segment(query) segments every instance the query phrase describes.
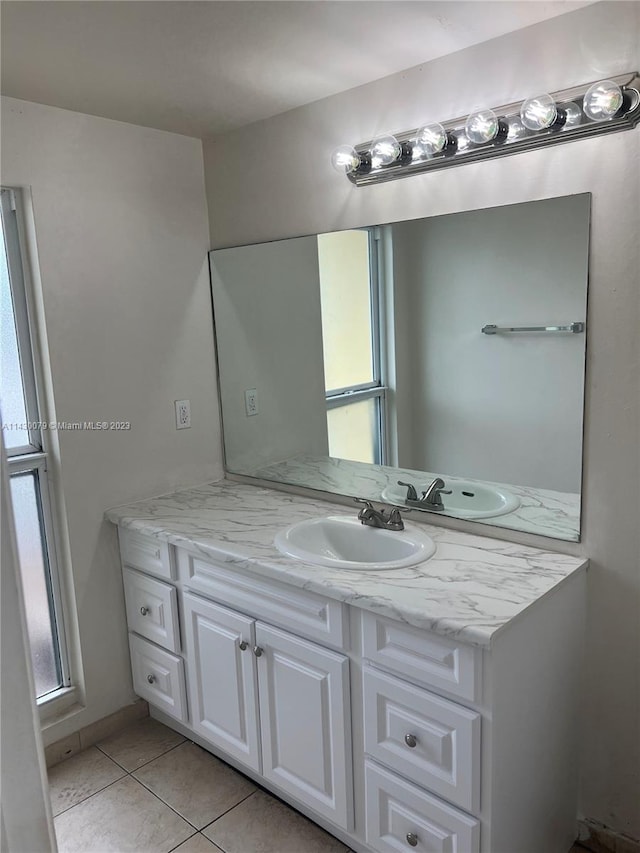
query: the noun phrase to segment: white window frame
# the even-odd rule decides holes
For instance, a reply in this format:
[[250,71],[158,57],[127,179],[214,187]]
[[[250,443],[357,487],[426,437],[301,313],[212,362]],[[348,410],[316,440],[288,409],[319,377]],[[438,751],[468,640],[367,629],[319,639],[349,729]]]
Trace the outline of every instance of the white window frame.
[[359,229],[368,233],[369,275],[369,286],[371,317],[372,371],[373,377],[372,381],[332,390],[326,394],[326,405],[329,410],[371,399],[378,399],[377,412],[378,427],[374,446],[375,464],[387,465],[388,452],[386,406],[386,397],[387,387],[385,379],[385,364],[382,356],[383,346],[383,335],[382,320],[384,303],[383,301],[380,250],[380,229],[376,226]]
[[[34,299],[28,278],[29,265],[27,256],[23,198],[20,190],[2,187],[0,195],[7,262],[12,295],[17,339],[28,423],[29,444],[5,449],[9,476],[32,473],[35,477],[42,536],[47,587],[61,686],[37,699],[41,720],[45,720],[75,700],[75,690],[72,681],[67,631],[65,627],[65,598],[59,558],[58,516],[49,471],[51,449],[48,430],[40,428],[39,424],[47,421],[42,364],[37,340]],[[28,602],[27,590],[24,598]]]

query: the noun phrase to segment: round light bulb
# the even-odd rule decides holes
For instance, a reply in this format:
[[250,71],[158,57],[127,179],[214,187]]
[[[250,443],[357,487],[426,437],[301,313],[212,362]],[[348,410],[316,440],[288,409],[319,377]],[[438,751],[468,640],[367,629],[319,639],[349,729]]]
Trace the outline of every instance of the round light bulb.
[[456,131],[455,135],[456,143],[456,151],[459,153],[464,151],[469,148],[470,143],[468,137],[464,131]]
[[558,117],[558,112],[556,103],[552,96],[547,93],[525,100],[520,109],[520,118],[525,128],[532,131],[538,131],[546,129],[553,125]]
[[508,128],[508,132],[506,140],[508,142],[512,142],[526,136],[527,131],[519,116],[512,116],[507,120]]
[[361,162],[361,158],[353,146],[347,145],[341,145],[333,153],[331,159],[331,163],[336,170],[342,173],[350,174],[356,171]]
[[605,120],[613,118],[620,109],[623,103],[623,94],[621,89],[614,81],[606,80],[595,84],[590,87],[584,96],[583,103],[583,110],[586,116],[592,120],[596,121]]
[[499,130],[499,120],[495,113],[490,109],[486,109],[471,114],[467,119],[465,125],[465,131],[468,138],[473,144],[482,144],[487,143],[495,139]]
[[448,138],[445,128],[440,123],[433,123],[422,127],[418,130],[416,136],[412,141],[413,145],[412,150],[412,159],[426,159],[431,158],[435,154],[443,151],[447,144]]
[[566,118],[565,127],[573,127],[581,124],[583,115],[582,111],[576,103],[572,102],[569,102],[561,104],[561,109],[565,112]]
[[373,168],[377,168],[390,165],[395,162],[400,158],[402,151],[401,145],[395,137],[391,135],[378,136],[373,142],[370,150],[371,158],[371,164]]

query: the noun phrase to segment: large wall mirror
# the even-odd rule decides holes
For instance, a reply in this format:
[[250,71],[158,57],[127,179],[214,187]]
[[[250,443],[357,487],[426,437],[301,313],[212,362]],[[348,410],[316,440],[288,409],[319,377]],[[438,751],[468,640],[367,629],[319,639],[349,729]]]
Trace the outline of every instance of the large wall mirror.
[[572,541],[579,540],[590,203],[589,193],[214,251],[210,258],[227,471],[257,478],[394,504],[409,510],[457,517]]

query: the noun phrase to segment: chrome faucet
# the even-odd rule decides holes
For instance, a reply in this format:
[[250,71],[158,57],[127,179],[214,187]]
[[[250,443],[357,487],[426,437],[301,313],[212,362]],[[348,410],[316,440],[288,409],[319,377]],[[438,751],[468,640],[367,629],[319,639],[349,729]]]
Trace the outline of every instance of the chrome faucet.
[[408,506],[426,509],[432,511],[443,511],[445,507],[442,501],[441,494],[451,494],[453,490],[446,490],[444,481],[441,477],[436,477],[426,490],[422,492],[421,498],[418,498],[416,490],[412,484],[398,481],[398,485],[407,487],[407,495],[405,501]]
[[354,501],[365,504],[358,514],[358,518],[363,525],[396,531],[400,531],[404,529],[404,524],[399,509],[395,508],[388,508],[388,516],[385,509],[376,510],[370,501],[362,498],[354,498]]

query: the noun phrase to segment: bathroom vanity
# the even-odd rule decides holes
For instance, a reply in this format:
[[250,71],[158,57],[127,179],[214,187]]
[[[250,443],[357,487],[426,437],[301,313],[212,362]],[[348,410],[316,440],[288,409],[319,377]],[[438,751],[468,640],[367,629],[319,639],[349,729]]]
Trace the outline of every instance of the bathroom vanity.
[[384,571],[351,571],[310,564],[281,554],[273,545],[275,535],[295,521],[356,513],[342,506],[249,485],[225,481],[110,510],[106,517],[118,526],[135,692],[149,702],[153,715],[259,782],[360,853],[414,850],[437,853],[566,853],[576,836],[577,762],[586,579],[586,560],[427,525],[419,525],[435,542],[435,555],[419,565]]

